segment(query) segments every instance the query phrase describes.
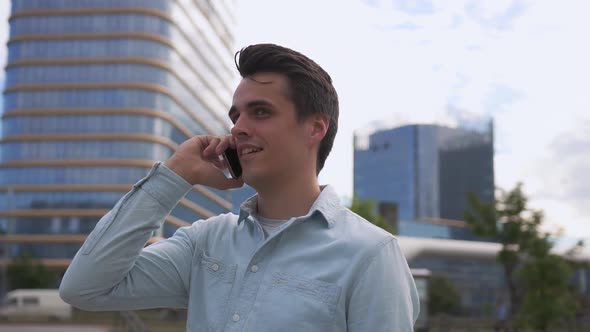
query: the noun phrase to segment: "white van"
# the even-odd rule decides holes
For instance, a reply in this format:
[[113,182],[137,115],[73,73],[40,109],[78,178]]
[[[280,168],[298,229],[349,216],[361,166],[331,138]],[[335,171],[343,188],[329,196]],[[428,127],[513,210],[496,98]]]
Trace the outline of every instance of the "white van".
[[19,289],[8,292],[3,300],[0,310],[0,319],[36,319],[67,320],[72,318],[72,307],[61,299],[57,289]]

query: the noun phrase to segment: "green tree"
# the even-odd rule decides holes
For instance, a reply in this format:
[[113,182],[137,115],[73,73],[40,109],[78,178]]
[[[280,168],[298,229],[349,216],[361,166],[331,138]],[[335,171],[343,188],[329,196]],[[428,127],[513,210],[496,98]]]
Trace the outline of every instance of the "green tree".
[[387,231],[392,234],[398,233],[394,226],[389,224],[377,211],[377,203],[371,200],[364,200],[360,199],[355,195],[353,198],[352,204],[350,210],[369,221],[375,225]]
[[503,247],[496,258],[503,267],[510,300],[510,308],[509,319],[517,318],[518,322],[544,331],[555,321],[573,314],[577,308],[572,290],[569,285],[573,271],[565,258],[550,253],[553,246],[549,234],[540,230],[543,220],[543,211],[527,208],[528,200],[522,190],[522,184],[518,183],[514,188],[508,191],[499,190],[498,199],[492,203],[481,202],[474,194],[469,197],[470,209],[465,215],[465,219],[477,235],[497,238]]
[[55,286],[56,276],[44,266],[36,262],[30,254],[21,254],[10,263],[7,268],[7,277],[11,289],[20,289],[25,288],[29,289],[50,288]]
[[525,289],[522,307],[518,317],[520,325],[529,326],[542,331],[548,331],[553,322],[556,322],[563,318],[571,318],[575,313],[578,306],[576,294],[575,290],[571,288],[570,284],[571,276],[573,272],[571,266],[560,256],[552,254],[547,251],[530,257],[523,265],[519,273]]
[[524,237],[529,236],[524,234],[524,222],[529,223],[522,215],[526,207],[526,199],[521,190],[520,184],[508,193],[501,191],[499,200],[493,203],[488,203],[482,202],[476,195],[469,195],[470,208],[465,214],[465,220],[471,227],[475,234],[486,237],[492,237],[498,239],[502,245],[502,249],[498,254],[497,258],[503,268],[508,290],[510,302],[510,316],[513,316],[520,302],[520,293],[518,293],[516,282],[516,269],[519,264],[518,245]]
[[440,313],[455,314],[460,310],[461,302],[460,294],[450,281],[445,277],[440,275],[436,275],[429,278],[428,289],[428,294],[429,298],[428,307],[428,313],[433,316]]

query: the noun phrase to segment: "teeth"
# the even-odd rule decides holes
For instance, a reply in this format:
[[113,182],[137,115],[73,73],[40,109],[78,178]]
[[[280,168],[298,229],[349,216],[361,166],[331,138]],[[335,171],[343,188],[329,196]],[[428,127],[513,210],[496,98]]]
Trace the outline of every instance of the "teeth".
[[260,149],[254,148],[246,148],[242,150],[242,155],[244,155],[249,153],[256,152],[260,151]]

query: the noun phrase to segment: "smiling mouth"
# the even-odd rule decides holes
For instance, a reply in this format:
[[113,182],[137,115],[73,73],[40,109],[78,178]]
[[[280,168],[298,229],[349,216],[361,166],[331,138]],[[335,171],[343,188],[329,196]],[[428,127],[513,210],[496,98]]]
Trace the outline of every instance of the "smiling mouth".
[[262,151],[262,149],[260,148],[246,148],[242,150],[240,154],[241,156],[250,154]]

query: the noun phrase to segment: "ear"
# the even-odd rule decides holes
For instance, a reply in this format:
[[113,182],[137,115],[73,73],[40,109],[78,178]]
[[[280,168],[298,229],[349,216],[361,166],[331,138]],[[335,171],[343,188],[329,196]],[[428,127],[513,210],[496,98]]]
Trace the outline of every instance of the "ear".
[[329,127],[329,119],[327,116],[320,114],[315,114],[310,117],[309,121],[309,135],[308,135],[310,143],[315,144],[319,144],[322,140],[326,134]]

